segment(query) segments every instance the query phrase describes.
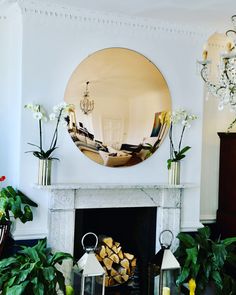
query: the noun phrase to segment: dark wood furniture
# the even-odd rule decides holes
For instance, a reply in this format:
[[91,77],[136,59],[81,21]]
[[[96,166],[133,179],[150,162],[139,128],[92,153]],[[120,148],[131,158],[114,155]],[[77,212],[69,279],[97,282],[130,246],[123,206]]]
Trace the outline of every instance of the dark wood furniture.
[[225,237],[236,236],[236,133],[218,133],[220,140],[220,156],[219,179],[219,203],[217,213],[217,227],[223,238]]

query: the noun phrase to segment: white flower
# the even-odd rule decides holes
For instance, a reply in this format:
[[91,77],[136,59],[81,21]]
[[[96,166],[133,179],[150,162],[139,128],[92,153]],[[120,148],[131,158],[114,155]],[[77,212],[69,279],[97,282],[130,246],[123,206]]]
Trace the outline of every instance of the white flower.
[[45,122],[45,124],[48,120],[48,118],[44,115],[43,115],[41,120]]
[[186,110],[182,109],[178,109],[177,111],[173,111],[171,117],[171,121],[173,124],[177,124],[180,123],[187,128],[189,128],[191,126],[189,122],[194,120],[197,119],[197,116],[193,114],[187,112]]
[[34,105],[31,103],[29,103],[25,105],[24,108],[31,110],[35,109],[34,108]]
[[52,121],[56,119],[56,114],[55,113],[51,113],[49,116],[50,121]]
[[43,115],[41,112],[34,112],[33,114],[33,118],[37,120],[38,120],[42,119]]

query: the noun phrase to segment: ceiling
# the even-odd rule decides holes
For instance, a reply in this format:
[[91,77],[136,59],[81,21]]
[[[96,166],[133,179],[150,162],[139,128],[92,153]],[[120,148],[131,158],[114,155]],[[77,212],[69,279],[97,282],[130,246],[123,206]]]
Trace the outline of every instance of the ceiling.
[[66,6],[68,5],[73,7],[112,13],[138,17],[157,19],[161,21],[166,21],[174,23],[191,24],[203,27],[206,25],[215,29],[216,30],[231,28],[231,24],[230,17],[236,13],[236,1],[234,0],[178,0],[104,0],[36,0],[42,3],[45,2],[49,4],[56,3]]
[[[78,9],[83,9],[129,16],[133,17],[148,18],[155,20],[176,24],[192,25],[200,27],[199,29],[207,27],[216,31],[222,32],[233,27],[229,18],[236,13],[236,0],[156,0],[27,0],[31,2],[37,2],[40,4],[45,4],[51,6],[57,4],[63,7],[70,7]],[[0,7],[7,3],[17,2],[19,0],[0,0]]]

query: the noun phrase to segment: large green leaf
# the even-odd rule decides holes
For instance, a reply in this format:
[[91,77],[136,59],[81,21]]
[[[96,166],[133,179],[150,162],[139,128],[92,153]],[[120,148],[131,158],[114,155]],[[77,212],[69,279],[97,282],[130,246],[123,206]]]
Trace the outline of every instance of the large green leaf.
[[181,273],[176,282],[179,286],[180,285],[185,282],[190,278],[190,271],[189,267],[184,267],[181,272]]
[[221,269],[223,266],[225,262],[227,255],[227,253],[226,248],[224,244],[212,244],[212,249],[214,257],[214,265],[219,269]]
[[197,278],[198,275],[200,270],[200,264],[196,263],[197,264],[191,264],[191,277],[196,278]]
[[202,239],[209,239],[210,237],[211,231],[210,233],[210,228],[206,226],[206,227],[199,228],[198,231],[198,232]]
[[65,279],[62,273],[58,271],[56,271],[57,283],[58,281],[59,288],[63,293],[64,295],[65,293]]
[[28,278],[29,279],[30,279],[30,276],[29,278],[28,277],[31,273],[33,270],[35,266],[35,263],[30,263],[32,264],[27,264],[28,268],[24,269],[18,271],[18,274],[16,282],[18,284],[24,281]]
[[30,258],[31,262],[39,262],[40,260],[37,252],[35,248],[33,247],[27,247],[23,249],[18,252]]
[[20,219],[22,222],[23,223],[27,222],[28,221],[32,221],[33,219],[33,214],[31,208],[30,209],[29,205],[25,205],[24,208],[24,212],[22,216],[21,215]]
[[204,272],[207,279],[209,279],[211,271],[212,271],[212,265],[211,260],[210,262],[206,262],[204,265],[203,272]]
[[232,244],[232,243],[236,243],[236,237],[230,237],[232,238],[227,238],[223,240],[222,239],[222,243],[226,246],[228,246]]
[[8,195],[9,193],[11,197],[15,198],[17,194],[15,190],[12,186],[7,186],[6,189],[8,193]]
[[7,209],[8,201],[5,195],[4,194],[0,194],[0,209],[4,211],[5,211],[6,207]]
[[38,279],[36,284],[34,284],[33,289],[34,295],[45,295],[45,291],[44,284],[41,282],[39,282]]
[[184,233],[179,233],[177,236],[177,237],[186,248],[190,248],[195,246],[196,244],[194,239],[191,235]]
[[29,282],[30,281],[25,281],[25,282],[19,285],[15,285],[9,288],[6,288],[5,294],[8,295],[19,295],[23,294],[24,291]]
[[55,269],[54,267],[50,266],[48,267],[46,267],[42,268],[42,272],[44,277],[46,281],[50,281],[54,280],[55,276],[56,276]]
[[192,148],[189,146],[187,146],[185,147],[184,148],[180,150],[178,154],[181,155],[188,151],[188,150]]
[[222,289],[223,288],[222,279],[220,273],[217,271],[213,271],[211,275],[212,278],[214,282],[218,289]]
[[2,290],[3,286],[5,283],[6,282],[11,278],[11,275],[10,270],[9,272],[2,274],[0,274],[0,290]]
[[195,264],[197,263],[198,251],[197,247],[193,247],[193,248],[186,249],[187,255],[187,259],[188,263],[192,263]]
[[15,199],[11,198],[9,200],[11,207],[11,209],[10,209],[14,216],[14,218],[18,218],[22,216],[23,214],[21,210],[21,198],[17,195],[16,194]]
[[18,261],[16,257],[10,257],[8,258],[7,258],[0,260],[0,273],[2,270],[3,269],[13,264],[18,264]]
[[73,259],[73,257],[68,253],[60,252],[56,252],[49,260],[49,264],[51,265],[55,265],[57,263],[61,264],[64,261],[62,260],[69,259]]
[[16,284],[15,285],[16,280],[16,276],[11,276],[11,277],[8,281],[7,280],[5,284],[7,288],[8,287],[12,287],[14,283],[15,286]]
[[17,193],[20,197],[23,204],[26,204],[32,207],[38,207],[38,205],[29,198],[19,190],[17,190]]

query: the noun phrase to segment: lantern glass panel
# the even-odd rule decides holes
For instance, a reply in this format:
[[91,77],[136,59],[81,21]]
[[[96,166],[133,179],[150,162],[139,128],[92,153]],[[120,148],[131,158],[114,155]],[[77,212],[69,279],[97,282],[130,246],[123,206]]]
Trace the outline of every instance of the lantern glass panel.
[[[103,295],[103,283],[104,277],[103,275],[97,276],[84,276],[79,272],[74,271],[73,282],[74,294],[77,295]],[[84,289],[83,286],[83,280],[84,282]]]
[[176,295],[180,294],[180,292],[179,288],[176,284],[176,281],[178,276],[180,272],[180,269],[171,269],[167,270],[162,270],[160,276],[160,290],[159,295]]

